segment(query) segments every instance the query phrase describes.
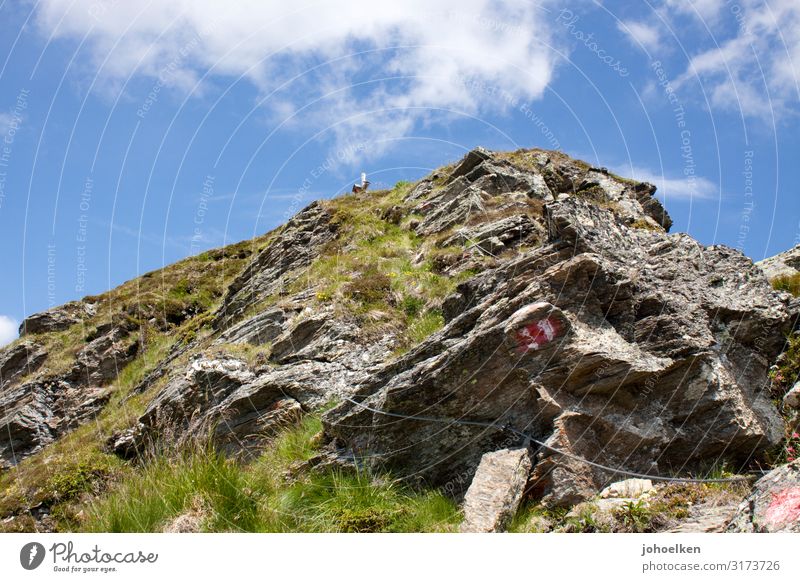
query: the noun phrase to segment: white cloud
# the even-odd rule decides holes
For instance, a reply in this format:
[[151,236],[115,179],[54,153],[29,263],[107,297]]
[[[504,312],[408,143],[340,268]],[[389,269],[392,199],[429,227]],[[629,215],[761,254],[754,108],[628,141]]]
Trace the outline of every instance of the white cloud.
[[625,34],[634,45],[640,45],[648,51],[658,51],[661,47],[661,36],[659,26],[639,21],[624,21],[618,23],[618,29]]
[[648,182],[658,187],[657,196],[668,201],[679,199],[709,199],[719,196],[719,189],[713,182],[705,178],[697,176],[693,177],[668,177],[663,174],[639,167],[622,166],[614,169],[619,175],[626,176],[637,181]]
[[3,346],[15,340],[18,336],[19,323],[15,320],[5,315],[0,315],[0,346]]
[[728,28],[722,27],[714,47],[692,57],[686,70],[676,84],[681,85],[697,80],[710,98],[712,106],[739,112],[744,116],[770,119],[774,113],[777,117],[796,108],[800,93],[800,5],[797,0],[740,0],[727,6]]
[[[223,3],[218,0],[175,0],[168,2],[101,0],[40,0],[37,4],[37,25],[46,36],[79,40],[85,36],[96,68],[105,61],[99,76],[115,88],[132,73],[162,79],[166,85],[188,86],[212,67],[215,73],[250,79],[266,96],[288,81],[264,106],[280,113],[291,113],[314,99],[332,93],[317,110],[326,112],[318,119],[313,111],[299,112],[314,122],[331,124],[331,132],[350,141],[403,134],[426,117],[425,108],[457,109],[475,114],[492,105],[457,81],[471,76],[496,85],[526,100],[540,97],[551,79],[556,57],[548,45],[554,43],[551,15],[541,7],[555,1],[545,0],[537,4],[512,0],[405,0],[401,3],[358,0],[287,2],[280,0],[243,0]],[[374,82],[387,75],[396,77],[393,81]],[[368,83],[352,87],[354,80]]]

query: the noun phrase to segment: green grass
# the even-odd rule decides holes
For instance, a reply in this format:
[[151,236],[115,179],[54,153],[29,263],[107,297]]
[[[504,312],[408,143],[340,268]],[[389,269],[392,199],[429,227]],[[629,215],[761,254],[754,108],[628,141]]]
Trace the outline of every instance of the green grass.
[[406,333],[409,341],[412,345],[419,343],[440,329],[444,326],[444,317],[437,309],[432,311],[428,311],[415,318],[411,321]]
[[639,218],[632,222],[629,226],[636,229],[654,231],[662,231],[664,229],[651,223],[644,219]]
[[774,289],[789,292],[795,297],[800,296],[800,273],[795,273],[797,274],[780,276],[772,280],[772,285]]
[[[312,288],[317,303],[330,304],[360,319],[365,333],[382,333],[389,326],[401,339],[399,349],[405,349],[421,341],[443,325],[440,310],[441,303],[469,273],[450,278],[440,273],[435,260],[438,254],[425,246],[425,241],[405,226],[394,224],[381,218],[387,209],[404,205],[404,199],[414,184],[400,181],[393,189],[347,195],[328,201],[335,223],[339,225],[339,236],[289,289],[290,294]],[[427,256],[430,251],[430,257],[419,261],[420,253]]]
[[[286,431],[251,465],[242,465],[211,451],[197,451],[172,458],[163,457],[150,461],[138,471],[129,475],[108,493],[93,503],[80,530],[99,532],[160,532],[179,515],[190,514],[195,516],[202,531],[293,532],[366,532],[453,531],[461,520],[456,504],[437,492],[417,492],[409,490],[387,476],[379,476],[366,471],[329,470],[317,472],[299,469],[303,462],[317,454],[317,436],[322,426],[317,416],[308,416],[299,426]],[[292,482],[287,482],[287,475],[297,473]]]

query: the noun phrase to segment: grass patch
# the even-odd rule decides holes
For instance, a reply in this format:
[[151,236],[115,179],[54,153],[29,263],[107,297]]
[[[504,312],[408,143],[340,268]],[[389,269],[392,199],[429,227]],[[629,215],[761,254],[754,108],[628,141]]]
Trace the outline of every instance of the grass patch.
[[789,292],[796,297],[800,296],[800,273],[795,273],[797,274],[780,276],[771,281],[773,288],[777,290]]
[[339,227],[340,235],[289,289],[289,294],[311,289],[318,303],[335,305],[344,313],[352,314],[359,318],[365,333],[384,333],[387,328],[397,330],[404,348],[425,338],[443,324],[439,309],[442,301],[464,277],[449,277],[441,273],[437,262],[443,253],[437,250],[427,257],[429,249],[423,247],[424,240],[406,227],[381,218],[387,210],[400,206],[405,212],[404,199],[414,184],[400,181],[393,189],[345,195],[327,202]]
[[642,230],[657,231],[663,231],[663,228],[655,225],[644,219],[639,218],[633,221],[629,226],[629,227]]
[[295,532],[454,531],[461,518],[455,503],[436,492],[415,492],[407,489],[388,477],[375,475],[365,471],[328,470],[319,472],[301,471],[292,483],[286,481],[288,472],[317,454],[317,436],[322,426],[317,416],[307,416],[301,424],[282,433],[258,460],[249,465],[242,465],[210,451],[199,451],[172,458],[157,458],[118,484],[109,494],[93,503],[81,528],[86,531],[137,532],[160,532],[179,515],[194,514],[198,520],[199,528],[204,531]]

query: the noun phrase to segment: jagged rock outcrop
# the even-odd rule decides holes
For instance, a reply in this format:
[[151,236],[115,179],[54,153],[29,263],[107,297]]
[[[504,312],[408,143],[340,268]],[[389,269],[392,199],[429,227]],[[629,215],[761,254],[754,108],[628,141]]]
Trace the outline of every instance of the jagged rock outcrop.
[[800,532],[800,461],[795,461],[772,470],[758,481],[750,494],[740,505],[735,515],[728,526],[727,531],[734,532]]
[[[90,316],[94,303],[75,303],[28,318],[22,326],[31,337],[0,353],[0,424],[9,428],[0,439],[0,467],[9,467],[93,417],[108,400],[118,373],[148,347],[148,335],[162,339],[157,365],[150,364],[126,398],[147,399],[135,424],[113,435],[108,445],[128,460],[148,451],[212,444],[225,453],[246,460],[260,453],[279,430],[333,401],[340,403],[324,415],[323,453],[308,466],[355,462],[389,470],[410,482],[438,486],[459,498],[479,471],[467,496],[468,530],[502,530],[524,493],[553,506],[569,506],[589,499],[621,476],[600,466],[653,475],[684,474],[721,460],[742,468],[781,440],[784,426],[767,390],[768,373],[800,311],[799,301],[772,289],[763,271],[738,252],[723,246],[704,247],[685,234],[668,234],[672,222],[650,184],[629,181],[556,152],[536,150],[498,153],[476,148],[450,169],[389,191],[359,193],[350,199],[310,204],[285,225],[238,253],[235,268],[217,272],[227,285],[201,285],[203,277],[186,269],[162,288],[152,285],[143,304],[129,287],[119,308],[105,298],[104,324]],[[93,330],[78,349],[63,351],[58,373],[29,373],[49,369],[47,334],[80,323]],[[224,252],[190,264],[201,268],[223,262]],[[314,280],[333,270],[326,260],[336,257],[336,272],[323,283]],[[174,320],[154,315],[174,302]],[[622,498],[592,502],[616,509]],[[358,230],[345,223],[353,215],[361,219]]]
[[7,428],[0,432],[0,469],[13,466],[84,422],[90,420],[106,403],[110,395],[108,385],[137,354],[138,343],[128,329],[114,325],[100,327],[99,335],[78,352],[72,368],[65,373],[57,375],[40,375],[25,382],[25,377],[41,369],[49,355],[42,346],[30,341],[25,341],[4,350],[0,358],[0,425]]
[[77,386],[60,379],[36,381],[10,387],[0,392],[0,426],[4,427],[0,437],[0,470],[14,466],[24,458],[37,452],[45,446],[91,418],[107,401],[109,394],[104,388]]
[[271,295],[281,291],[300,274],[302,268],[308,266],[326,244],[335,239],[337,226],[332,219],[332,215],[320,202],[314,202],[301,211],[281,228],[267,247],[262,250],[249,265],[230,285],[222,308],[217,315],[215,326],[220,329],[225,329],[243,315],[248,308]]
[[371,368],[385,360],[390,352],[388,341],[362,345],[354,324],[333,318],[330,313],[322,312],[305,318],[301,314],[284,320],[277,316],[265,318],[257,316],[230,330],[224,337],[260,344],[267,330],[279,324],[282,331],[273,337],[269,363],[253,368],[237,358],[199,356],[192,361],[185,373],[175,375],[153,400],[134,428],[113,436],[109,444],[118,455],[129,459],[147,450],[210,441],[224,453],[245,458],[257,453],[279,430],[299,420],[304,413],[316,409],[330,401],[349,395],[354,387],[366,379]]
[[794,276],[800,274],[800,245],[798,245],[789,250],[758,262],[757,265],[765,274],[771,280],[779,277],[790,276]]
[[102,385],[116,378],[121,370],[137,356],[139,345],[135,338],[131,339],[129,330],[115,326],[110,326],[103,334],[89,342],[77,355],[76,361],[67,378],[72,382],[83,385],[93,386]]
[[233,344],[244,343],[255,345],[263,345],[272,341],[283,333],[286,321],[291,317],[283,308],[273,308],[262,312],[235,325],[226,331],[214,342],[220,344],[229,343]]
[[34,334],[45,333],[64,330],[95,314],[95,309],[93,305],[89,303],[77,302],[71,302],[40,313],[32,315],[24,320],[20,326],[19,331],[20,337],[30,334]]
[[[781,440],[782,423],[766,392],[767,368],[781,350],[791,325],[787,298],[773,291],[761,271],[740,253],[723,246],[704,247],[685,234],[668,235],[660,228],[631,228],[638,221],[670,225],[665,212],[658,221],[641,206],[642,189],[594,169],[557,172],[550,161],[540,157],[537,168],[559,200],[544,206],[547,243],[468,280],[443,305],[447,326],[399,360],[389,364],[358,388],[355,399],[389,417],[347,401],[327,414],[324,425],[332,447],[431,484],[442,484],[460,474],[474,472],[482,455],[498,448],[510,437],[500,428],[507,424],[552,447],[540,450],[529,485],[533,494],[554,505],[571,505],[596,493],[614,475],[552,451],[556,449],[612,467],[654,474],[667,474],[695,468],[708,459],[726,459],[740,466]],[[430,197],[429,218],[440,208],[453,209],[453,201],[475,198],[464,176],[475,175],[483,160]],[[395,415],[435,417],[440,423],[399,418]],[[463,420],[495,423],[493,427],[458,424]],[[604,197],[606,205],[595,204],[598,196]]]
[[24,341],[16,344],[0,351],[0,390],[6,386],[25,376],[34,372],[43,364],[47,357],[47,352],[39,345],[33,342]]

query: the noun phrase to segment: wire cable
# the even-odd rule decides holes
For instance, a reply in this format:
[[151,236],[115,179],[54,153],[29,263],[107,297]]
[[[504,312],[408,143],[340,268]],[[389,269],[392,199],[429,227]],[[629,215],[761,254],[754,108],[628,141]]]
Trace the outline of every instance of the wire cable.
[[400,414],[379,410],[345,396],[345,400],[373,413],[400,419],[445,424],[451,424],[492,428],[502,431],[510,432],[552,452],[605,471],[638,478],[669,482],[684,483],[724,483],[748,481],[754,477],[741,476],[728,478],[709,478],[705,479],[661,476],[640,473],[624,469],[615,468],[591,461],[582,457],[547,444],[522,431],[516,429],[507,424],[503,425],[493,422],[475,421]]

